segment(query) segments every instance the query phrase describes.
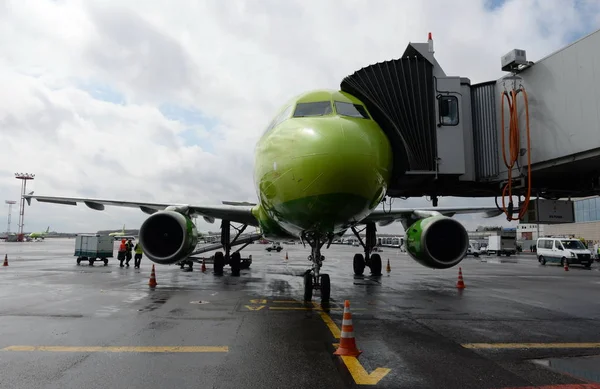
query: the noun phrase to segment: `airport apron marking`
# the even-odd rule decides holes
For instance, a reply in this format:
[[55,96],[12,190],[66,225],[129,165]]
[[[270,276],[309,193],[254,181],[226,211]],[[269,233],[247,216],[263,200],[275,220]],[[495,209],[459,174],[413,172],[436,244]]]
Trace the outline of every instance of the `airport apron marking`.
[[550,349],[563,348],[600,348],[600,343],[469,343],[465,344],[462,344],[462,347],[470,349],[520,349],[529,348],[542,349],[546,348]]
[[[268,310],[279,311],[314,311],[312,310],[321,311],[323,310],[328,311],[343,311],[343,307],[330,307],[326,309],[319,305],[315,303],[312,305],[306,307],[307,303],[303,301],[293,300],[274,300],[270,303],[285,304],[300,304],[306,306],[268,306]],[[248,301],[254,305],[244,305],[245,308],[250,311],[258,311],[265,307],[268,303],[268,299],[252,299]],[[367,308],[353,308],[353,311],[363,311],[367,310]]]
[[[392,370],[389,368],[383,368],[379,367],[369,374],[356,357],[346,356],[341,356],[341,358],[357,385],[375,385]],[[327,313],[321,310],[319,311],[320,316],[331,332],[334,338],[339,339],[341,332],[339,328]],[[316,308],[321,308],[317,303],[313,302]],[[333,343],[334,347],[339,347],[339,343]]]
[[19,346],[11,346],[1,349],[4,351],[39,351],[62,352],[123,352],[170,353],[192,353],[215,352],[229,352],[228,346],[105,346],[75,346],[71,347],[67,346]]

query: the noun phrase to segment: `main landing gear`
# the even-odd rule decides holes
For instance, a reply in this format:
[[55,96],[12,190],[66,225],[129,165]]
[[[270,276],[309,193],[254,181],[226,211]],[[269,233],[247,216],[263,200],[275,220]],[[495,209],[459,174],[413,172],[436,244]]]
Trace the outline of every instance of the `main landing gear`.
[[[220,244],[215,244],[195,251],[194,255],[215,250],[221,246],[224,251],[217,251],[213,257],[205,258],[195,256],[179,262],[181,269],[188,265],[190,272],[193,268],[193,262],[201,263],[205,259],[213,259],[214,275],[223,275],[223,267],[228,264],[231,266],[232,276],[240,276],[240,269],[248,269],[253,261],[251,255],[246,258],[242,258],[240,251],[255,240],[253,236],[239,238],[247,227],[245,224],[240,227],[231,226],[230,221],[222,220],[221,227],[221,240]],[[230,227],[233,227],[237,232],[233,240],[230,239]],[[231,252],[233,246],[242,246],[234,252]]]
[[[363,275],[365,267],[369,265],[372,276],[379,276],[383,274],[381,273],[382,267],[382,261],[380,255],[376,253],[371,254],[376,244],[376,228],[375,223],[368,223],[364,229],[358,232],[354,226],[352,230],[355,235],[364,249],[365,255],[363,255],[358,253],[354,255],[353,262],[353,266],[354,274],[359,276]],[[366,238],[364,242],[363,241],[359,234],[366,229]]]
[[[224,266],[227,264],[231,265],[232,276],[239,276],[241,268],[249,268],[252,259],[241,258],[240,251],[247,246],[250,242],[245,243],[238,249],[235,252],[231,253],[232,247],[236,245],[237,240],[248,226],[244,224],[242,227],[231,226],[230,220],[222,220],[221,227],[221,243],[225,252],[219,251],[216,252],[214,258],[214,275],[222,275]],[[233,227],[237,232],[233,240],[230,239],[230,227]]]
[[307,237],[305,238],[311,247],[311,253],[308,258],[312,263],[312,268],[306,271],[304,275],[304,302],[312,301],[313,289],[320,289],[321,293],[321,301],[324,303],[329,302],[330,298],[330,279],[328,274],[320,274],[320,269],[325,258],[321,254],[321,248],[324,243],[319,237]]

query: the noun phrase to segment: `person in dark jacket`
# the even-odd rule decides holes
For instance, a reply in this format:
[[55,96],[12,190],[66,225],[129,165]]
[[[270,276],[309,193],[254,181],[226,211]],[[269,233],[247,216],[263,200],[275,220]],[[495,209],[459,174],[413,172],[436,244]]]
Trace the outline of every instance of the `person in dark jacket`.
[[133,243],[132,243],[131,239],[129,239],[126,244],[126,266],[129,267],[129,263],[132,258]]

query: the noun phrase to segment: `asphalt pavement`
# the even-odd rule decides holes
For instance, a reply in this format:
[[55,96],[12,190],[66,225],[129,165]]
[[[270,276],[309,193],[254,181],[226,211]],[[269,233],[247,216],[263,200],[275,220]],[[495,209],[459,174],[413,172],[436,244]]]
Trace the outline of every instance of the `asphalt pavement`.
[[[264,245],[252,244],[243,251],[253,256],[253,265],[234,278],[227,266],[223,276],[214,276],[210,263],[204,274],[197,264],[191,272],[175,266],[155,265],[157,287],[148,287],[152,262],[143,257],[141,269],[120,268],[115,258],[110,258],[108,266],[76,264],[73,239],[47,239],[42,242],[0,243],[0,260],[7,254],[9,266],[0,266],[0,388],[165,388],[344,388],[366,386],[385,388],[600,388],[600,263],[588,269],[571,265],[568,272],[556,265],[540,266],[534,256],[466,258],[460,265],[466,288],[456,289],[458,267],[445,270],[426,269],[393,247],[383,249],[384,276],[353,276],[352,257],[361,248],[333,245],[322,253],[326,256],[322,271],[331,275],[331,304],[320,305],[319,292],[315,292],[312,305],[303,303],[303,273],[309,266],[308,249],[298,245],[283,245],[283,252],[266,253]],[[344,301],[349,300],[356,344],[362,352],[357,358],[333,355],[340,340]],[[391,272],[384,271],[389,258]]]

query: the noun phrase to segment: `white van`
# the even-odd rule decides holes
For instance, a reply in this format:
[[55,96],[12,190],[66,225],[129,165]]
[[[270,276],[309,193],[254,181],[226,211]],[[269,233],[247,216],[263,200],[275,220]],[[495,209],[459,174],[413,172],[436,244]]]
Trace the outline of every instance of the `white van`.
[[536,254],[539,262],[544,266],[547,262],[554,263],[560,263],[561,266],[564,266],[566,260],[569,265],[576,264],[582,265],[588,268],[592,265],[593,259],[591,253],[580,240],[572,238],[552,237],[547,237],[543,238],[538,238],[536,246]]
[[479,243],[476,241],[471,240],[470,239],[469,244],[467,251],[467,255],[472,255],[477,258],[481,253]]

